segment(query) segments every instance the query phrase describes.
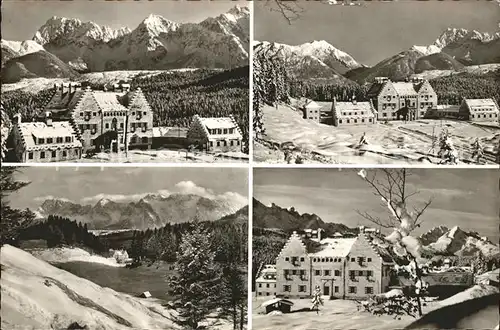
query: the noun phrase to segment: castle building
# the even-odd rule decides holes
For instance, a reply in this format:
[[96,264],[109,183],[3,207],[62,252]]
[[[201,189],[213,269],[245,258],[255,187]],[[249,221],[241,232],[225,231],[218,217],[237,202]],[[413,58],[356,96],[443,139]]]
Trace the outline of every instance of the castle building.
[[50,111],[46,115],[45,122],[23,122],[20,114],[16,115],[17,118],[12,130],[12,136],[15,155],[18,161],[24,163],[30,163],[34,162],[38,163],[64,161],[68,161],[80,159],[82,154],[82,144],[79,138],[77,129],[71,122],[65,121],[53,122]]
[[153,113],[140,87],[131,92],[129,84],[114,85],[113,91],[104,90],[100,91],[93,90],[89,87],[82,89],[80,84],[74,83],[54,85],[54,94],[45,106],[45,111],[50,111],[55,118],[68,120],[77,126],[84,151],[93,150],[110,147],[115,140],[115,150],[127,148],[135,148],[150,149],[152,142]]
[[318,248],[309,251],[301,236],[294,231],[276,259],[276,297],[298,297],[306,298],[312,295],[316,287],[320,287],[322,294],[331,298],[352,299],[362,298],[388,291],[391,269],[394,263],[388,252],[371,242],[370,236],[361,228],[358,236],[353,238],[336,237],[320,239]]
[[385,77],[377,77],[367,93],[367,98],[371,100],[378,114],[378,120],[415,120],[424,118],[429,110],[435,108],[438,102],[436,93],[430,84],[427,80],[416,79],[406,82],[393,82]]
[[337,102],[335,98],[332,104],[332,109],[333,125],[336,126],[354,125],[361,124],[372,124],[376,123],[377,119],[377,113],[373,105],[372,101],[368,102],[357,102],[354,97],[351,102]]
[[493,121],[498,122],[500,119],[500,113],[498,105],[494,99],[464,99],[460,107],[459,112],[459,116],[464,119],[475,122]]
[[238,125],[233,117],[215,117],[205,118],[195,115],[189,128],[187,134],[187,139],[193,144],[205,151],[212,152],[237,152],[242,151],[242,133]]

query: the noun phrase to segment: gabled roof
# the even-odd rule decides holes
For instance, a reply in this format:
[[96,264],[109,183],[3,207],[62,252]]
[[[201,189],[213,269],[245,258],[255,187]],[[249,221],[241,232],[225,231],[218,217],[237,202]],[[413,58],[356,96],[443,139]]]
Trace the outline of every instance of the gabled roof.
[[201,120],[204,126],[205,126],[209,129],[213,129],[236,128],[237,124],[232,121],[232,118],[228,117],[216,117],[206,118],[200,117]]
[[374,82],[370,87],[366,95],[369,97],[378,96],[384,86],[386,82],[378,83],[380,82]]
[[128,109],[119,102],[118,98],[119,94],[114,92],[94,91],[93,96],[97,103],[99,107],[103,112],[110,111],[128,111]]
[[268,300],[261,304],[262,307],[267,307],[265,306],[273,305],[277,303],[281,303],[292,306],[294,303],[288,300],[281,298],[273,298],[275,299]]
[[305,104],[305,108],[315,109],[317,108],[321,108],[321,105],[320,105],[316,102],[312,100],[311,100]]
[[[49,127],[46,123],[40,122],[27,122],[18,124],[18,129],[20,132],[21,139],[26,151],[41,150],[53,150],[63,148],[71,148],[82,147],[81,141],[78,140],[77,134],[70,122],[64,121],[54,122]],[[49,138],[66,137],[69,136],[73,136],[73,142],[54,143],[48,144],[47,143],[41,144],[36,144],[34,138]]]
[[[336,102],[334,110],[336,114],[337,118],[372,118],[375,116],[374,113],[375,111],[370,102],[355,102],[357,103],[349,102]],[[344,115],[343,112],[347,112],[345,111],[350,111],[352,115]],[[356,116],[352,112],[359,112]]]
[[320,241],[321,246],[321,250],[317,252],[308,254],[312,257],[346,257],[349,253],[357,239],[358,238],[325,238]]
[[393,82],[392,84],[394,87],[398,95],[417,95],[417,91],[415,89],[415,85],[411,82]]
[[471,109],[475,108],[492,107],[497,110],[498,110],[497,104],[496,103],[493,99],[489,98],[490,99],[465,99],[465,102],[467,106]]

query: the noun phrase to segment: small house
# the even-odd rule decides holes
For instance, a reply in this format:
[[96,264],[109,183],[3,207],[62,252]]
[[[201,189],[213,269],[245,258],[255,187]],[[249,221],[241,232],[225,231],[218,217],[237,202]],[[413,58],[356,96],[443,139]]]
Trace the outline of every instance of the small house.
[[460,117],[470,121],[477,122],[493,122],[491,121],[498,122],[500,118],[500,111],[498,105],[494,99],[464,99],[460,107],[459,112]]
[[151,298],[152,296],[150,292],[148,291],[146,291],[142,293],[138,296],[140,297],[143,298]]
[[30,162],[46,162],[67,161],[80,159],[82,154],[82,143],[76,127],[70,121],[63,121],[53,122],[51,113],[47,111],[45,122],[21,122],[21,115],[17,115],[17,120],[13,127],[12,134],[15,154],[19,162],[27,163]]
[[255,291],[257,296],[276,296],[276,265],[265,265],[258,273],[256,280],[256,287]]
[[293,306],[293,302],[289,300],[284,299],[280,298],[275,298],[264,302],[261,306],[266,309],[265,310],[266,314],[267,314],[275,310],[280,311],[283,313],[290,313],[291,311],[291,307]]
[[350,102],[338,102],[334,98],[332,109],[333,125],[336,126],[354,125],[363,124],[374,124],[377,120],[376,111],[371,101],[369,102],[358,102],[354,99]]
[[187,138],[190,144],[196,145],[201,149],[210,152],[238,152],[242,151],[242,141],[243,137],[240,129],[234,118],[235,117],[215,117],[205,118],[195,115],[187,133]]

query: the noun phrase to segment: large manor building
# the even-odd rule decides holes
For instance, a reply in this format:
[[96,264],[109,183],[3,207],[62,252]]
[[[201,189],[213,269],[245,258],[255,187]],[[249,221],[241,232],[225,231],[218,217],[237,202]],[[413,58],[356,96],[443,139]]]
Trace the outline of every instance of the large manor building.
[[302,236],[295,231],[289,239],[277,257],[275,265],[267,265],[260,271],[256,280],[256,296],[273,295],[280,297],[308,298],[312,295],[316,287],[320,288],[323,295],[333,298],[348,299],[357,299],[388,291],[391,273],[394,263],[393,259],[386,250],[373,243],[370,235],[361,227],[357,237],[343,237],[340,233],[331,238],[322,238],[321,234],[308,238],[319,243],[317,248],[311,251],[306,246],[304,238],[310,237],[307,231]]
[[427,80],[415,79],[403,82],[393,82],[385,77],[377,77],[367,93],[367,97],[373,104],[378,114],[378,121],[403,120],[414,120],[423,119],[429,110],[436,108],[438,101],[437,94]]
[[54,93],[44,108],[44,112],[49,112],[55,118],[67,120],[75,125],[82,143],[84,152],[90,150],[111,147],[116,150],[127,148],[138,148],[149,149],[152,143],[153,113],[141,89],[131,90],[129,84],[115,84],[111,91],[106,89],[98,91],[89,87],[82,89],[80,84],[74,83],[54,84]]

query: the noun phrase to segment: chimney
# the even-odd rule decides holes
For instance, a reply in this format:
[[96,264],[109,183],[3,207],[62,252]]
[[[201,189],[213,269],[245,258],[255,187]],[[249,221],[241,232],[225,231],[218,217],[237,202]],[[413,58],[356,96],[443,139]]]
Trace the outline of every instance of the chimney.
[[48,110],[45,114],[46,125],[50,127],[52,127],[52,118],[50,110],[49,112]]

